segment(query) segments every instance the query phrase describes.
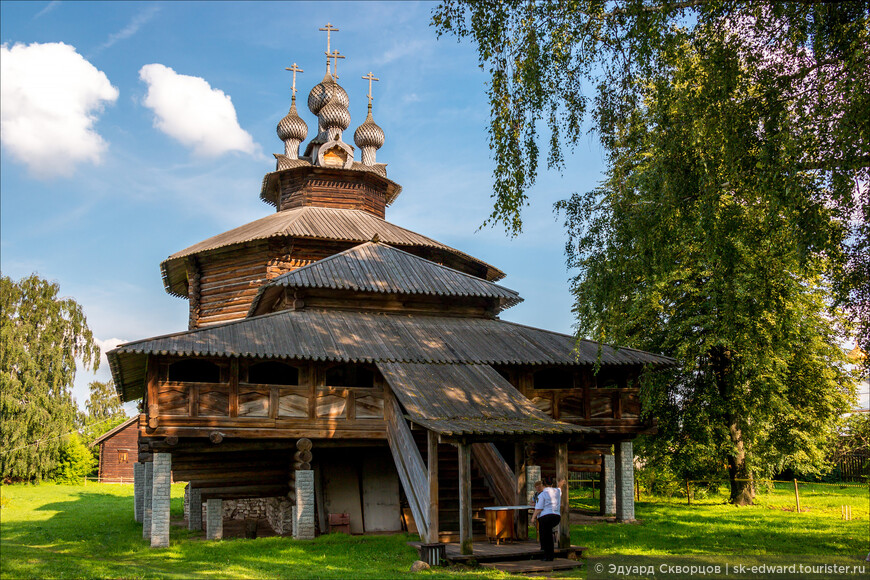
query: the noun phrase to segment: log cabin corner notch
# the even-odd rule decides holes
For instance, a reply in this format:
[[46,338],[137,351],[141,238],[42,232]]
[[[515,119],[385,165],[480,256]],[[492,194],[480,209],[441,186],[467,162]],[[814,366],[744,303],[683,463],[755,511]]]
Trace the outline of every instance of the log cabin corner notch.
[[[191,301],[188,331],[126,343],[107,354],[121,400],[145,399],[138,423],[138,460],[161,462],[153,468],[190,482],[191,496],[209,504],[205,520],[215,525],[217,500],[270,497],[292,502],[310,489],[314,499],[311,527],[328,532],[329,513],[349,514],[350,532],[397,531],[403,523],[403,503],[424,541],[458,540],[467,548],[483,530],[482,507],[526,503],[529,467],[537,465],[547,477],[574,471],[603,471],[616,464],[616,480],[627,481],[632,438],[656,427],[640,413],[640,380],[644,372],[674,363],[671,358],[627,348],[616,348],[502,320],[500,314],[522,300],[516,292],[495,283],[505,274],[480,259],[385,221],[386,209],[402,189],[386,177],[386,165],[375,162],[374,150],[384,142],[370,112],[355,141],[367,152],[359,162],[341,133],[349,127],[348,95],[329,72],[312,90],[307,104],[318,119],[318,132],[298,155],[308,129],[296,112],[295,91],[290,111],[277,127],[286,149],[262,184],[261,197],[278,211],[175,253],[160,265],[167,291]],[[617,489],[620,518],[632,519],[631,494]],[[330,157],[340,150],[344,155],[340,164]],[[603,461],[615,449],[619,461]],[[295,479],[301,465],[305,480]]]

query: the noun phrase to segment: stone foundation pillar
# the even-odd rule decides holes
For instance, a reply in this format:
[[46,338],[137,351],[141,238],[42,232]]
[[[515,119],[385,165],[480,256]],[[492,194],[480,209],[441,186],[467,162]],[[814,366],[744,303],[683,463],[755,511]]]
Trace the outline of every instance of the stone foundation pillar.
[[151,539],[152,517],[153,466],[153,462],[148,462],[144,464],[143,491],[143,538],[147,540]]
[[293,537],[297,539],[314,539],[315,535],[315,505],[314,474],[313,470],[296,470],[295,475],[296,498],[295,515],[295,519],[293,527]]
[[534,505],[534,499],[535,489],[534,484],[541,479],[541,467],[537,465],[526,465],[526,494],[528,505]]
[[635,520],[634,496],[633,445],[631,441],[615,444],[616,454],[615,458],[616,470],[616,517],[618,522],[627,522]]
[[213,540],[222,540],[223,528],[222,524],[223,520],[223,503],[221,499],[217,498],[207,499],[206,506],[206,539]]
[[143,520],[144,496],[144,464],[138,462],[134,464],[134,517],[135,521],[141,523]]
[[616,513],[616,474],[615,459],[614,455],[608,454],[603,456],[601,478],[600,501],[600,509],[601,515],[611,515]]
[[151,522],[151,548],[169,547],[170,531],[170,504],[171,482],[171,453],[154,453],[153,460],[153,471],[152,475],[153,481],[151,503],[152,507]]
[[189,501],[188,530],[202,530],[203,526],[202,516],[203,514],[202,505],[201,490],[198,488],[189,487],[188,492]]

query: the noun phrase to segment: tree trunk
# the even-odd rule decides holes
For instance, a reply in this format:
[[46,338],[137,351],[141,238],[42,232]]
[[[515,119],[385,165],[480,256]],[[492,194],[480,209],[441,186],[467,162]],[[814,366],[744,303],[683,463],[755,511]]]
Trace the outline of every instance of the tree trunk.
[[746,466],[746,452],[741,430],[733,421],[729,427],[731,441],[734,446],[734,452],[728,455],[730,490],[730,503],[740,506],[752,505],[755,493],[754,481]]
[[752,505],[755,493],[755,488],[752,474],[747,470],[746,461],[747,452],[742,432],[733,411],[732,400],[735,395],[733,385],[732,352],[726,348],[716,347],[710,352],[714,375],[720,396],[726,409],[724,418],[728,427],[732,450],[727,457],[729,469],[730,497],[730,503],[740,506]]

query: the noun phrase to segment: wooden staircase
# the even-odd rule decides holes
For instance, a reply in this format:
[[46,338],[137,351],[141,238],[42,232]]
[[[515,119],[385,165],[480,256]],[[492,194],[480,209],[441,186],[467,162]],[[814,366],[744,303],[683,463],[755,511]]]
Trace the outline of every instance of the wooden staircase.
[[[439,541],[446,543],[459,541],[459,469],[457,447],[447,444],[438,444],[439,460]],[[485,515],[483,508],[493,506],[498,504],[475,460],[472,459],[471,493],[472,497],[472,533],[474,541],[486,541]],[[423,430],[414,430],[413,435],[424,462],[428,462],[427,449],[427,433]]]

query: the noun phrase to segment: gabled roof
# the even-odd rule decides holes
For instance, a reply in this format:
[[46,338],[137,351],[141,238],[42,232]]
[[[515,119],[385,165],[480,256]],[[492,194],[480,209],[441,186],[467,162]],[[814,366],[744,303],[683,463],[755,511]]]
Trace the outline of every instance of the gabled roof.
[[291,237],[335,240],[361,243],[369,241],[376,235],[384,243],[397,246],[420,246],[446,251],[483,266],[486,270],[488,280],[498,280],[506,275],[496,268],[467,254],[429,238],[393,224],[362,210],[307,206],[278,212],[212,237],[171,255],[160,265],[167,292],[184,297],[186,270],[183,258],[213,250],[254,241],[280,237]]
[[461,297],[491,298],[498,301],[500,311],[523,301],[516,292],[488,281],[433,262],[379,242],[367,242],[285,274],[274,279],[260,289],[251,306],[250,313],[254,313],[265,291],[270,287],[315,288],[381,293]]
[[593,429],[556,421],[538,409],[497,372],[488,365],[413,363],[381,363],[376,364],[411,421],[438,433],[455,436],[470,434],[483,435],[506,435],[529,434],[546,435],[597,432]]
[[109,362],[118,391],[124,401],[140,397],[144,389],[145,363],[148,354],[196,356],[249,357],[349,362],[395,362],[553,365],[595,364],[600,361],[601,365],[672,365],[674,359],[628,348],[618,349],[587,340],[576,341],[575,337],[494,319],[449,317],[332,310],[303,309],[283,311],[159,337],[126,343],[107,353]]
[[121,431],[137,421],[139,420],[139,415],[137,414],[127,420],[119,425],[104,433],[94,440],[90,445],[90,447],[97,445]]

